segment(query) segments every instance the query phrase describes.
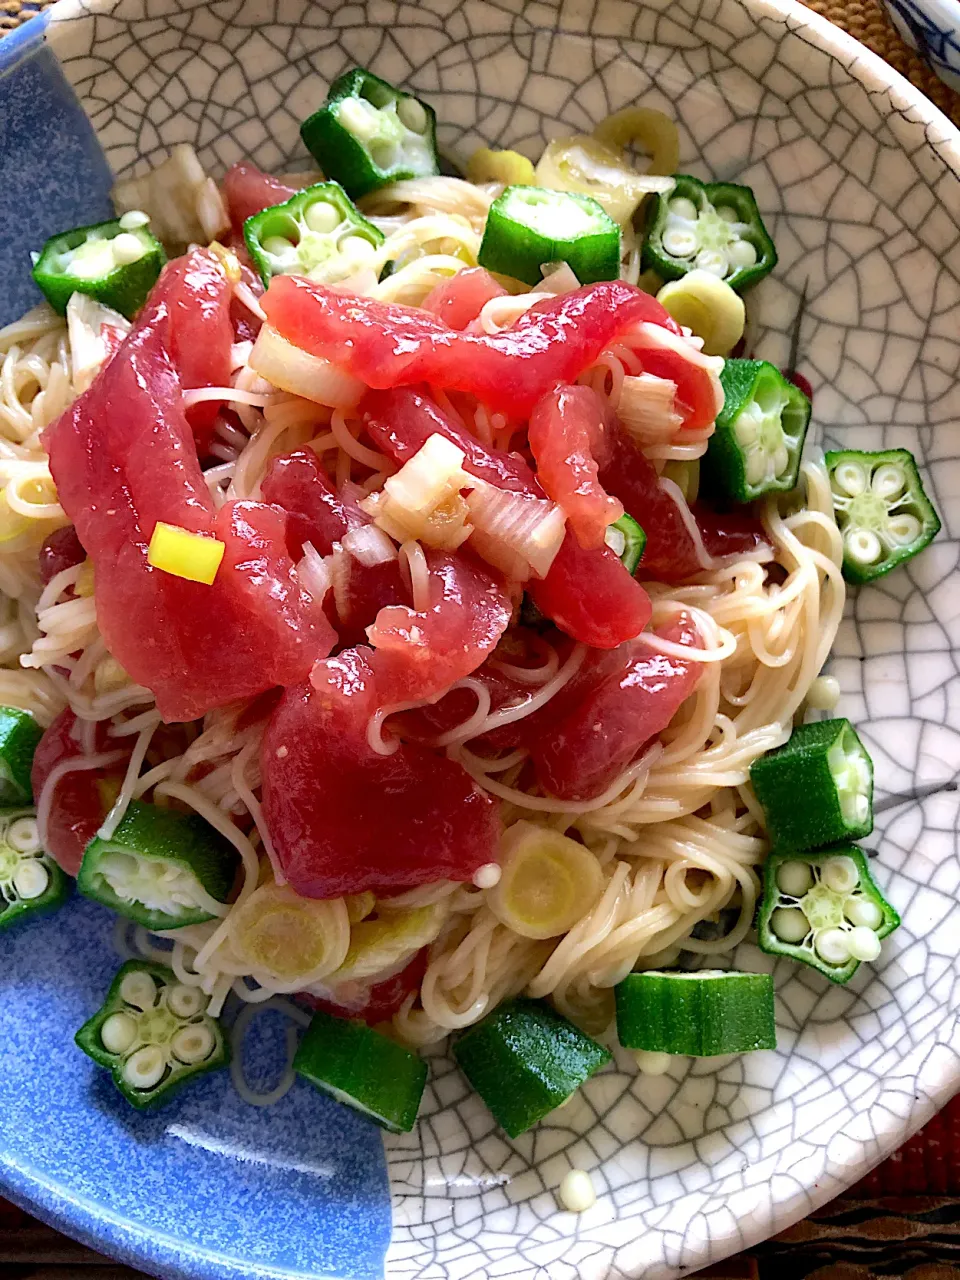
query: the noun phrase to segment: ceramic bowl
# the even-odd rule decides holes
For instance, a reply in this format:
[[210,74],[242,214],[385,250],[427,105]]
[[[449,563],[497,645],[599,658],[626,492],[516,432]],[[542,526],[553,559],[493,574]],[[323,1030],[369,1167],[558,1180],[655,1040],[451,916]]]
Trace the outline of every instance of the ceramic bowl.
[[[116,963],[107,913],[77,900],[54,919],[0,935],[0,1183],[5,1193],[75,1237],[166,1279],[347,1278],[570,1280],[679,1276],[781,1230],[860,1178],[960,1088],[960,947],[957,772],[960,765],[959,366],[960,354],[960,134],[907,83],[837,29],[790,0],[422,0],[418,4],[379,0],[61,0],[50,15],[0,45],[0,321],[34,302],[27,253],[52,232],[107,215],[110,172],[132,174],[187,140],[215,174],[242,156],[279,171],[301,160],[298,124],[350,62],[416,88],[437,107],[443,150],[462,158],[483,140],[537,154],[547,138],[588,128],[608,112],[638,101],[672,113],[680,125],[683,170],[752,184],[779,251],[781,265],[754,296],[760,354],[785,364],[800,297],[806,294],[798,363],[813,385],[816,435],[828,444],[912,449],[945,523],[941,539],[909,566],[850,598],[830,668],[842,684],[841,712],[857,723],[877,765],[876,873],[905,920],[875,967],[865,966],[845,989],[743,945],[739,967],[772,970],[778,991],[779,1050],[726,1060],[677,1060],[666,1077],[638,1077],[624,1058],[592,1079],[573,1104],[515,1142],[506,1141],[447,1057],[437,1052],[417,1130],[394,1139],[300,1083],[271,1111],[242,1104],[225,1075],[206,1080],[155,1116],[135,1115],[72,1043],[73,1030],[98,1006]],[[590,1170],[599,1202],[579,1218],[558,1208],[555,1189],[571,1166]],[[267,1018],[246,1066],[254,1079],[269,1079],[283,1030]]]
[[938,77],[956,92],[960,92],[960,2],[956,0],[883,0],[889,16],[905,41],[925,59]]

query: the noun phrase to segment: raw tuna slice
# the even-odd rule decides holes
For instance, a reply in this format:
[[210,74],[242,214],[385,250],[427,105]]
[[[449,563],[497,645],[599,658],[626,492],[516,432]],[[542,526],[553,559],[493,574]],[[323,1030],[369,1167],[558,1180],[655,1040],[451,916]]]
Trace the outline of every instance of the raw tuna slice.
[[603,544],[607,527],[623,515],[622,504],[605,493],[598,480],[598,464],[604,460],[607,447],[605,409],[590,387],[565,385],[550,391],[536,406],[530,420],[528,434],[531,451],[536,461],[538,480],[546,492],[564,511],[570,528],[583,549],[597,549]]
[[[126,759],[119,759],[113,767],[67,771],[53,785],[46,824],[46,849],[66,872],[73,876],[77,875],[86,845],[95,835],[120,789],[126,765]],[[31,778],[34,797],[39,803],[46,781],[57,766],[85,755],[78,737],[79,727],[75,714],[67,707],[52,723],[39,742],[33,761]],[[108,734],[108,722],[97,722],[92,746],[95,755],[116,751],[130,753],[133,739],[129,737],[111,738]]]
[[[650,598],[607,546],[585,551],[569,531],[544,581],[530,581],[526,586],[539,608],[569,635],[591,646],[609,648],[637,635],[650,619]],[[442,434],[465,451],[464,470],[502,489],[543,497],[543,492],[533,472],[520,456],[485,446],[456,424],[430,396],[409,387],[367,394],[363,402],[366,430],[377,447],[401,464],[414,455],[432,433]]]
[[495,804],[458,764],[417,745],[402,745],[391,755],[380,755],[369,746],[366,727],[378,704],[374,674],[363,652],[354,648],[318,664],[311,683],[288,689],[270,720],[262,746],[263,806],[265,820],[285,876],[295,891],[308,897],[327,898],[368,890],[385,894],[444,879],[468,880],[480,865],[495,860],[501,826]]
[[462,331],[477,317],[485,304],[495,298],[507,295],[507,291],[483,268],[477,267],[464,270],[435,286],[423,301],[422,307],[435,315],[451,328]]
[[[603,281],[535,305],[512,327],[492,335],[458,332],[423,310],[347,295],[297,276],[275,276],[262,300],[269,320],[285,338],[305,350],[328,359],[377,389],[424,383],[443,389],[468,392],[492,409],[516,419],[527,419],[537,401],[556,384],[572,382],[594,362],[603,349],[642,322],[651,322],[679,335],[679,329],[655,299],[623,281]],[[686,396],[688,412],[702,417],[704,389],[698,372],[697,383]]]
[[[319,607],[300,590],[285,545],[285,516],[264,503],[231,503],[216,512],[199,468],[196,449],[181,406],[181,384],[171,352],[171,315],[166,288],[151,299],[123,347],[90,387],[43,436],[62,505],[74,522],[78,536],[94,563],[98,620],[107,647],[134,680],[154,690],[162,716],[169,722],[197,718],[211,708],[304,679],[314,661],[330,651],[336,636]],[[149,566],[146,552],[157,520],[221,539],[227,550],[213,586],[192,582]],[[189,273],[194,254],[165,269]]]
[[[597,798],[650,741],[668,725],[684,700],[693,692],[702,671],[702,664],[658,653],[640,641],[623,646],[621,668],[611,674],[533,743],[531,753],[538,781],[551,794],[565,800],[581,801]],[[656,633],[665,640],[691,646],[698,645],[698,633],[686,614]]]
[[234,232],[240,235],[245,220],[264,209],[284,202],[296,194],[297,189],[262,171],[250,162],[242,162],[234,165],[228,170],[221,183],[221,192],[229,212]]
[[495,648],[510,620],[512,606],[494,572],[466,555],[428,550],[425,554],[430,577],[430,607],[420,611],[399,605],[382,609],[367,634],[376,652],[368,659],[375,675],[380,707],[436,698],[454,683],[477,669]]
[[[614,425],[611,434],[611,452],[608,464],[600,473],[600,480],[606,491],[620,499],[625,509],[644,529],[648,540],[637,572],[642,576],[674,584],[704,571],[694,538],[673,496],[661,484],[655,468],[619,425]],[[708,555],[746,554],[768,545],[761,525],[752,515],[742,513],[719,514],[704,506],[696,506],[692,513]]]

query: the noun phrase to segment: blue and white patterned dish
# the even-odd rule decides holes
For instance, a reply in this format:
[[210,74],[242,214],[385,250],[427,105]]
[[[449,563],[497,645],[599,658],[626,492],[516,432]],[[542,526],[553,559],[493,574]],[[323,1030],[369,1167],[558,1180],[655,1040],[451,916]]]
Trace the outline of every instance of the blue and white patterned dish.
[[883,0],[890,17],[903,39],[925,59],[938,77],[956,92],[960,92],[960,0]]
[[[812,380],[820,439],[855,447],[910,447],[946,525],[941,540],[911,565],[851,599],[831,665],[844,690],[840,710],[858,723],[877,764],[879,874],[905,920],[878,964],[837,990],[809,970],[776,964],[780,1050],[739,1059],[675,1063],[669,1076],[639,1078],[622,1063],[601,1073],[550,1123],[512,1143],[504,1139],[447,1058],[437,1054],[418,1130],[382,1143],[379,1131],[301,1084],[269,1112],[244,1106],[223,1077],[207,1080],[153,1118],[132,1114],[70,1038],[100,1001],[115,962],[107,913],[76,901],[55,919],[3,935],[0,945],[0,1188],[67,1232],[150,1272],[210,1280],[307,1277],[436,1280],[458,1277],[569,1280],[670,1276],[707,1264],[786,1226],[860,1177],[960,1088],[958,792],[947,788],[960,770],[960,447],[960,246],[953,214],[960,205],[960,135],[917,91],[851,39],[791,0],[437,0],[342,3],[336,0],[60,0],[46,25],[38,20],[0,45],[0,324],[34,302],[26,252],[55,230],[106,214],[110,172],[134,173],[176,142],[191,141],[212,173],[245,156],[276,170],[300,159],[297,125],[351,61],[413,86],[437,107],[443,148],[462,157],[483,140],[537,153],[546,138],[590,127],[601,116],[637,100],[673,113],[680,123],[683,169],[751,183],[777,243],[781,266],[757,293],[760,354],[785,363],[800,293],[808,295],[799,366]],[[590,1169],[600,1200],[580,1218],[558,1210],[554,1191],[569,1167]],[[249,1074],[268,1073],[275,1049],[268,1029]],[[757,970],[773,963],[746,944],[737,959]]]

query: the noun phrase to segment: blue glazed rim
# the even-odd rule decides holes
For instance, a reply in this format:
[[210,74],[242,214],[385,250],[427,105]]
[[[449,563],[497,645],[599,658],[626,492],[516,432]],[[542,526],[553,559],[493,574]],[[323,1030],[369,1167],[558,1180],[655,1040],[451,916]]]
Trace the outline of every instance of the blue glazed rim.
[[36,13],[25,22],[5,35],[0,40],[0,77],[42,44],[45,27],[49,19],[49,9]]

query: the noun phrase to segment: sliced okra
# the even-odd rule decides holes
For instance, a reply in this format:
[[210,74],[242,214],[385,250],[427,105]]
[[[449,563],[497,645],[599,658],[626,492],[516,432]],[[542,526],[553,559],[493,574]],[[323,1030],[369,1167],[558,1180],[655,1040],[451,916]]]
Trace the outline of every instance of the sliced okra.
[[846,983],[862,963],[877,960],[883,940],[901,923],[898,914],[882,895],[869,870],[863,852],[854,845],[846,844],[815,852],[773,851],[764,866],[764,884],[757,924],[759,946],[769,954],[788,957],[813,967],[835,983]]
[[229,1048],[219,1021],[207,1013],[210,998],[197,987],[183,984],[169,968],[145,961],[131,960],[124,964],[115,977],[102,1007],[76,1032],[75,1044],[97,1063],[110,1070],[118,1090],[137,1110],[152,1107],[167,1100],[191,1078],[229,1064]]

